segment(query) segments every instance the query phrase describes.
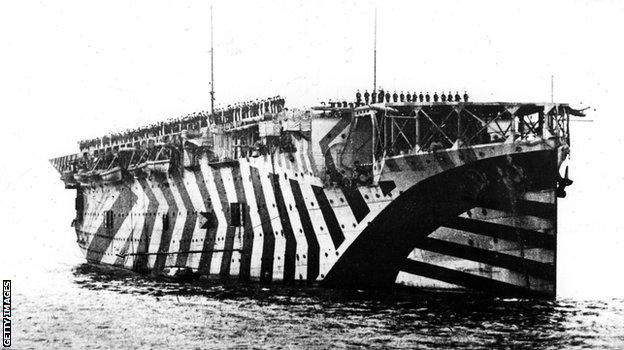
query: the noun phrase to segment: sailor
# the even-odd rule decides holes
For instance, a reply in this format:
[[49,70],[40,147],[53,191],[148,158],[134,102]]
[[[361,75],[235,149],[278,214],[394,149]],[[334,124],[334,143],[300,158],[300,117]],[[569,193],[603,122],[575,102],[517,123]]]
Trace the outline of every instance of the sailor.
[[389,92],[386,92],[385,95],[386,102],[390,102],[390,100],[391,96]]
[[403,92],[402,90],[399,96],[399,101],[401,102],[405,102],[405,94]]
[[407,102],[411,102],[412,98],[410,93],[408,92],[405,96]]
[[332,108],[336,107],[335,106],[335,103],[331,101],[331,98],[328,102],[329,106]]
[[[441,95],[441,102],[446,102],[446,98],[447,99],[445,94],[443,92]],[[435,100],[435,95],[434,98]]]
[[[424,97],[421,91],[419,94],[419,98],[420,102],[423,102],[424,101]],[[416,96],[415,92],[414,95],[415,96]]]
[[383,103],[384,101],[385,96],[384,91],[381,87],[378,93],[378,102]]
[[433,96],[433,100],[434,102],[438,102],[439,97],[436,91]]
[[356,104],[359,105],[361,104],[361,100],[362,96],[359,90],[359,88],[356,93]]
[[430,96],[428,92],[427,91],[425,96],[426,102],[430,102]]
[[347,101],[343,101],[342,103],[342,107],[345,108],[347,108],[348,104]]
[[367,90],[365,90],[364,96],[365,104],[368,105],[369,103],[370,94],[369,94]]
[[469,97],[466,91],[465,91],[463,96],[464,102],[468,102],[468,99]]
[[460,102],[461,100],[460,96],[456,90],[456,93],[454,97],[455,98],[455,102]]
[[453,101],[453,96],[451,92],[450,90],[447,96],[448,101],[451,102]]
[[377,94],[375,90],[374,89],[371,95],[371,102],[372,104],[376,103],[376,100]]
[[396,102],[394,103],[398,102],[399,95],[398,95],[395,90],[392,95],[393,102]]

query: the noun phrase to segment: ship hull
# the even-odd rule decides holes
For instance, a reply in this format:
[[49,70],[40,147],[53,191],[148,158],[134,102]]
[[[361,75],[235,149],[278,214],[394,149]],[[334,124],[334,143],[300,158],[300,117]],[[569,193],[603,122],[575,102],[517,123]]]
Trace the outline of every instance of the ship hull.
[[336,186],[323,183],[314,170],[314,160],[304,141],[296,145],[294,154],[278,153],[211,165],[206,156],[198,160],[198,167],[173,169],[165,176],[129,177],[120,183],[87,187],[79,191],[76,231],[79,245],[90,263],[105,264],[158,275],[174,269],[182,269],[204,277],[291,283],[297,282],[349,288],[387,288],[396,286],[481,292],[501,296],[554,297],[556,292],[556,190],[561,152],[546,142],[534,144],[503,143],[392,157],[377,165],[383,168],[373,185]]

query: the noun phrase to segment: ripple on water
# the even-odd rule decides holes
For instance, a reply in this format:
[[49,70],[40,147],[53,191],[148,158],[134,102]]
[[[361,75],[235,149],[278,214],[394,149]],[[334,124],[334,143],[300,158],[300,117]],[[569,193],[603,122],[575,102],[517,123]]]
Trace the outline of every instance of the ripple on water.
[[371,346],[382,348],[453,348],[457,349],[492,348],[571,348],[578,347],[620,348],[624,346],[624,300],[579,301],[568,299],[552,301],[489,298],[465,295],[408,294],[404,291],[384,292],[348,291],[209,281],[190,283],[174,283],[115,269],[82,264],[74,267],[66,265],[53,269],[51,278],[69,278],[65,284],[56,282],[53,292],[44,288],[16,293],[14,324],[21,330],[14,335],[14,348],[221,348],[225,346],[250,347],[304,347],[325,348]]

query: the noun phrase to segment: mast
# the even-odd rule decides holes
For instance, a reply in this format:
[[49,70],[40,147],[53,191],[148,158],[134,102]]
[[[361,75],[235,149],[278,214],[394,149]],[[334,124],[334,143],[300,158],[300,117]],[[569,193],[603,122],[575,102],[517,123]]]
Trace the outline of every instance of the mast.
[[214,54],[213,45],[213,21],[212,10],[212,6],[211,4],[210,11],[210,29],[211,37],[210,35],[211,41],[210,57],[211,65],[211,89],[210,93],[211,97],[211,117],[214,113],[214,100],[215,102],[214,93],[214,57],[213,52]]
[[376,47],[377,39],[377,10],[375,7],[374,22],[374,69],[373,76],[374,74],[373,91],[376,91],[377,82],[376,77],[376,73],[377,73],[376,69],[377,65],[377,51]]
[[554,103],[554,75],[551,75],[551,103]]

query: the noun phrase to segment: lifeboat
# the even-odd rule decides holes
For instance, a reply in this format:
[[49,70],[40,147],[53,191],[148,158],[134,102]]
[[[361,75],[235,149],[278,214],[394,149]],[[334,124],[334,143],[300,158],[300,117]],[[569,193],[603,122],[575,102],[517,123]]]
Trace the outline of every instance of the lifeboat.
[[74,180],[83,186],[87,186],[89,185],[89,181],[88,172],[83,170],[73,174]]
[[100,174],[102,181],[106,184],[111,184],[116,183],[122,181],[123,177],[122,173],[122,169],[120,166],[116,166],[106,170],[105,171],[101,171]]
[[167,145],[162,145],[156,152],[154,158],[150,157],[145,163],[145,168],[148,174],[164,175],[168,174],[171,168],[175,149]]
[[133,177],[138,179],[143,178],[147,175],[146,170],[146,165],[145,161],[148,156],[148,152],[144,150],[135,149],[132,153],[130,158],[129,163],[127,170]]
[[148,161],[144,163],[145,170],[150,174],[154,173],[164,175],[168,173],[169,172],[171,160],[169,159],[166,159],[162,160],[154,160]]
[[92,171],[88,171],[86,174],[89,184],[93,185],[101,181],[102,179],[101,175],[101,171],[97,170],[90,170]]
[[146,164],[145,162],[143,163],[130,165],[127,170],[133,176],[138,179],[139,178],[143,178],[147,175],[146,172]]

